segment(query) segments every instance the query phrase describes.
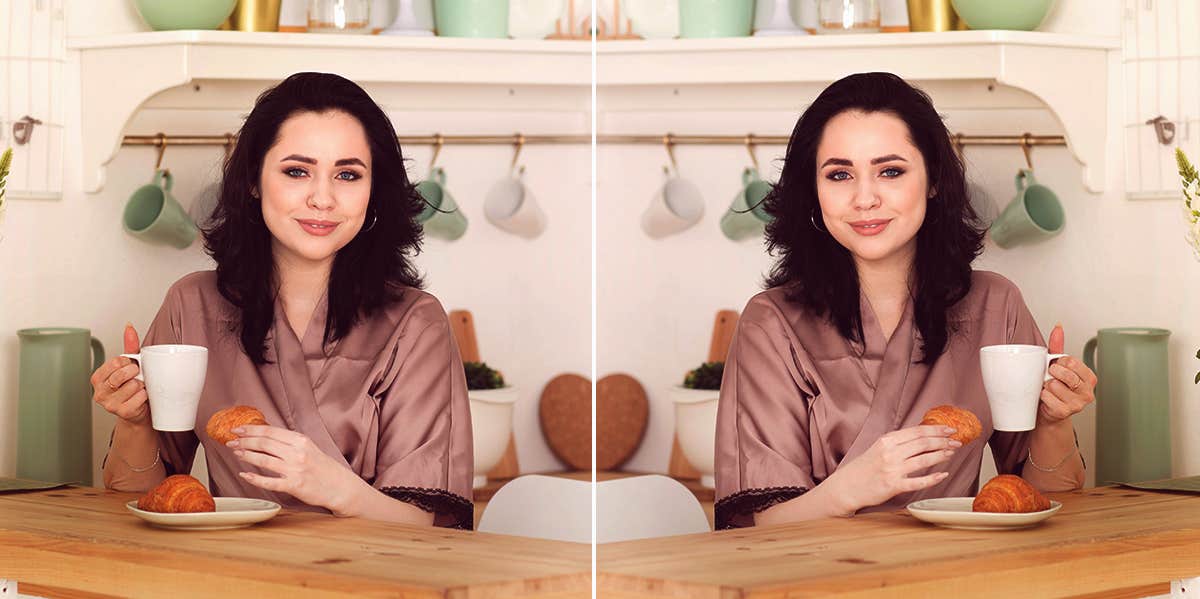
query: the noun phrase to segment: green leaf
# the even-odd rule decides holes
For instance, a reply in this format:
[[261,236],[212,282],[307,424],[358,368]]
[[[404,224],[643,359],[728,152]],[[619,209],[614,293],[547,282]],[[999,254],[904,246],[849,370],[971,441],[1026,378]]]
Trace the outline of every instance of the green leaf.
[[1195,379],[1194,384],[1200,384],[1200,372],[1198,372]]

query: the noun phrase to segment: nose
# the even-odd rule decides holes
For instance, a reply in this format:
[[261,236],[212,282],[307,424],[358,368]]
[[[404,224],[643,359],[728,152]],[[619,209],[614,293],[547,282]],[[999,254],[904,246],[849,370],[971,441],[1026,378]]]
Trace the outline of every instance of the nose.
[[331,209],[335,206],[336,202],[333,192],[333,186],[331,182],[322,177],[313,178],[314,183],[307,203],[310,208],[322,211]]
[[855,189],[855,194],[852,200],[853,207],[858,210],[863,211],[867,211],[877,208],[881,203],[876,186],[868,177],[858,178],[858,184]]

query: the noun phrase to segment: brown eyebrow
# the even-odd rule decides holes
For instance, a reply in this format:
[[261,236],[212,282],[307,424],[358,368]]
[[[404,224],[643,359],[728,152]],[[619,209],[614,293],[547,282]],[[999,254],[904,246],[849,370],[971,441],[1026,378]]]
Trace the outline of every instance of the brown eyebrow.
[[[295,154],[282,158],[281,162],[292,161],[297,161],[313,165],[318,164],[315,159],[305,156]],[[357,165],[366,168],[366,165],[359,158],[346,158],[335,161],[335,166]]]
[[[895,161],[907,162],[907,160],[900,156],[895,154],[890,154],[872,159],[870,163],[874,165]],[[823,164],[821,168],[831,165],[846,166],[853,166],[853,162],[847,159],[841,158],[830,158]]]

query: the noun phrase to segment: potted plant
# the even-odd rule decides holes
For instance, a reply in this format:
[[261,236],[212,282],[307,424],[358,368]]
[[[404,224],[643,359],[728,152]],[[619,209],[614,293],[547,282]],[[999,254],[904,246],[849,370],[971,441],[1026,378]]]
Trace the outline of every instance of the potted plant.
[[503,374],[482,362],[464,362],[464,368],[467,384],[473,434],[474,464],[474,488],[483,487],[487,481],[486,473],[495,467],[503,457],[511,436],[512,427],[513,407],[518,396],[515,388],[506,384]]
[[718,400],[724,366],[724,362],[706,362],[687,373],[682,384],[672,389],[672,398],[675,408],[677,438],[684,456],[692,466],[701,473],[701,484],[710,488],[715,487],[715,437]]
[[[1176,148],[1176,157],[1182,185],[1182,192],[1184,204],[1183,209],[1184,216],[1187,227],[1186,238],[1197,260],[1200,260],[1200,205],[1194,205],[1194,201],[1200,194],[1200,174],[1181,149]],[[1200,384],[1200,372],[1196,373],[1194,380],[1194,384]],[[1196,351],[1196,358],[1200,360],[1200,351]]]
[[0,156],[0,224],[2,224],[4,215],[6,209],[5,200],[6,179],[10,171],[13,153],[11,148],[7,148]]

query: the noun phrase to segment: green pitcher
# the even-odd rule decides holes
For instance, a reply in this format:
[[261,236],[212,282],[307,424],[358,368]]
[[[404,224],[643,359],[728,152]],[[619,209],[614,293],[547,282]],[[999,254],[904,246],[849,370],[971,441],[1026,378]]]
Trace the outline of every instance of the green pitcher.
[[751,34],[755,8],[755,0],[679,0],[680,38],[691,38],[743,37]]
[[88,329],[51,327],[19,330],[20,350],[17,450],[17,477],[48,482],[92,484],[92,400],[91,375],[105,360],[104,348],[98,339],[92,337]]
[[494,38],[509,38],[509,0],[434,0],[435,22],[438,36],[449,37]]
[[1113,482],[1137,482],[1169,478],[1171,474],[1170,395],[1169,383],[1168,340],[1171,331],[1155,328],[1109,328],[1100,330],[1098,335],[1087,342],[1083,354],[1084,363],[1096,372],[1099,380],[1096,391],[1097,428],[1096,433],[1097,454],[1095,468],[1097,486]]

